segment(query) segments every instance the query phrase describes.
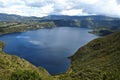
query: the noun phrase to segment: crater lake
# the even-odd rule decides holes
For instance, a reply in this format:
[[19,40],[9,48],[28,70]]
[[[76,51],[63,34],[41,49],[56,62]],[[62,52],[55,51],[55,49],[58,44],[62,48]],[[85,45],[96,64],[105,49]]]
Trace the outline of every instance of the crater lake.
[[67,58],[71,56],[80,48],[80,47],[86,44],[90,41],[98,37],[98,36],[88,33],[88,32],[92,30],[84,28],[70,27],[55,27],[57,28],[46,29],[42,29],[29,31],[18,33],[7,34],[5,35],[0,36],[0,40],[4,41],[6,44],[6,45],[3,50],[9,54],[16,55],[22,58],[23,58],[33,64],[38,67],[40,66],[44,68],[52,75],[54,75],[66,72],[68,69],[71,63],[70,59]]

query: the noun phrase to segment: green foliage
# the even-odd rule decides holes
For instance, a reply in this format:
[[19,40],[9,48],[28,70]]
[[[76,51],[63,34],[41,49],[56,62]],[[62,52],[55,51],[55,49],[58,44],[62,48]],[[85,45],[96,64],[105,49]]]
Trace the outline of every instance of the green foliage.
[[0,50],[1,52],[4,47],[5,45],[6,44],[0,41]]
[[120,44],[119,46],[120,42],[120,32],[118,32],[104,37],[103,38],[99,38],[92,41],[86,45],[82,47],[71,57],[72,61],[72,64],[70,68],[70,72],[69,70],[66,74],[61,74],[60,76],[56,76],[60,78],[60,80],[69,80],[67,79],[72,80],[120,80]]
[[39,74],[35,72],[28,70],[24,70],[26,71],[17,71],[13,72],[11,76],[11,80],[35,80],[33,79],[38,80],[42,80]]

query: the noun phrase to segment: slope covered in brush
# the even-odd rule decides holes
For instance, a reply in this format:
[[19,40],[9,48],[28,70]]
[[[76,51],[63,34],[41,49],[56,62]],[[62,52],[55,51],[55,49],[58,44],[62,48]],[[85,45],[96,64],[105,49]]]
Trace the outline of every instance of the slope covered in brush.
[[59,76],[60,80],[120,80],[120,32],[116,32],[116,33],[100,38],[96,39],[92,41],[86,45],[82,47],[71,57],[72,63],[72,64],[69,71],[65,74],[63,74]]

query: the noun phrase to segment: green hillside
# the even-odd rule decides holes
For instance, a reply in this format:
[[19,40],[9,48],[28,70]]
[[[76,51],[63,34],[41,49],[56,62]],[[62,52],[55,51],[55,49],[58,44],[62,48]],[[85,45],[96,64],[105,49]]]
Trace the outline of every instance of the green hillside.
[[61,74],[60,76],[56,76],[62,80],[120,80],[120,32],[116,32],[116,33],[109,35],[105,37],[99,38],[92,41],[86,45],[82,47],[71,57],[72,63],[72,64],[69,70],[66,74]]
[[36,67],[31,64],[23,59],[22,59],[18,57],[13,55],[9,55],[3,52],[2,51],[3,46],[4,48],[4,43],[2,42],[0,42],[0,80],[54,80],[52,76],[49,75],[45,69],[39,68]]
[[53,22],[16,22],[12,21],[14,22],[0,22],[0,35],[5,34],[18,32],[22,32],[30,30],[33,30],[45,28],[52,28],[56,26]]

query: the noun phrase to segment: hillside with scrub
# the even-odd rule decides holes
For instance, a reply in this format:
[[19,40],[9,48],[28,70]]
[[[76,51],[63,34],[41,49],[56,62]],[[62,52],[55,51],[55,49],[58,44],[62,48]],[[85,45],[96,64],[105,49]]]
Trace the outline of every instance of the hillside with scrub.
[[69,58],[73,61],[72,62],[71,66],[69,70],[66,74],[61,74],[60,76],[56,76],[60,78],[60,80],[120,80],[120,32],[115,32],[117,33],[114,33],[110,35],[96,39],[90,42],[86,45],[82,47],[71,57]]

